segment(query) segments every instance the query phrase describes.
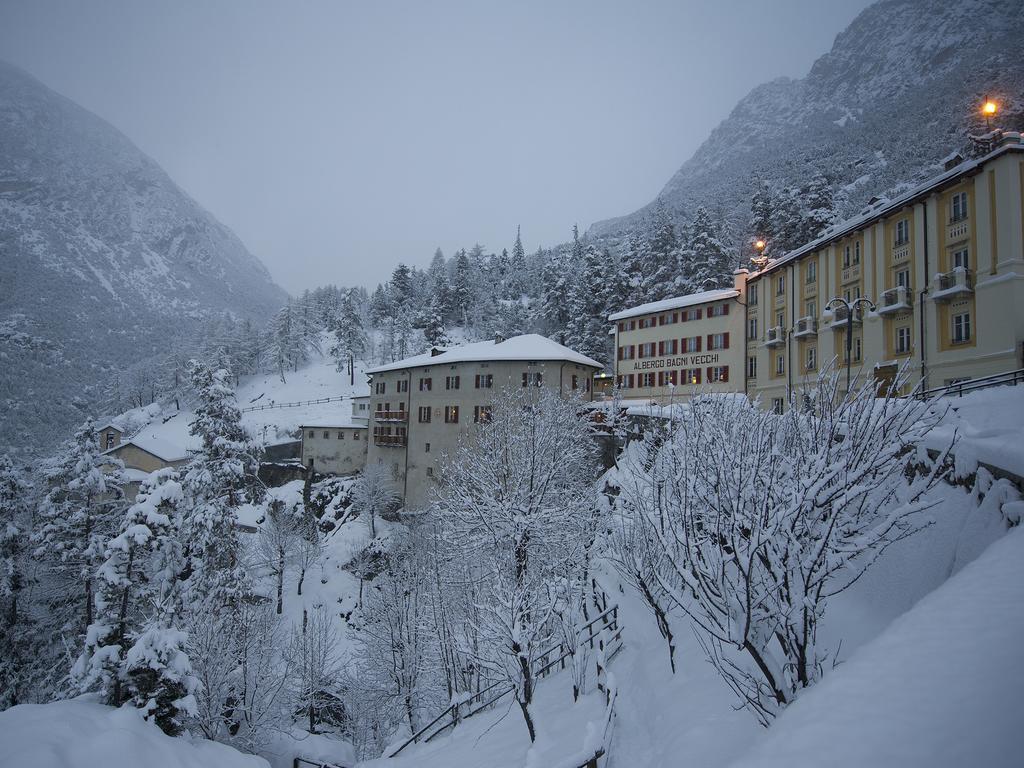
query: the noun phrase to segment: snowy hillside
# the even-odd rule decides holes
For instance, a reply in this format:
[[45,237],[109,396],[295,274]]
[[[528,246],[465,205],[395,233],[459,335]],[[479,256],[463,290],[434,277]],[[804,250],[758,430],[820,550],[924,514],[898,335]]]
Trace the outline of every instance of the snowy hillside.
[[12,66],[0,61],[0,266],[0,357],[4,370],[0,383],[0,401],[5,415],[0,430],[0,450],[9,446],[45,448],[53,445],[86,416],[114,371],[166,351],[169,336],[179,339],[194,334],[200,321],[225,312],[263,324],[287,297],[237,238],[177,187],[158,166],[112,126]]
[[[983,94],[993,95],[1003,106],[1000,125],[1018,130],[1024,120],[1024,64],[1018,54],[1024,34],[1024,6],[1016,0],[971,0],[955,3],[938,0],[883,0],[866,9],[836,39],[832,50],[817,60],[806,77],[798,80],[781,79],[758,86],[740,102],[697,151],[671,178],[659,196],[676,215],[690,216],[701,205],[723,220],[729,233],[745,236],[754,181],[761,180],[773,188],[801,187],[818,172],[824,174],[834,187],[839,216],[852,214],[871,197],[936,169],[941,158],[966,143],[966,131],[984,126],[976,111]],[[653,203],[632,214],[594,224],[589,233],[602,237],[620,235],[641,228],[653,212]]]

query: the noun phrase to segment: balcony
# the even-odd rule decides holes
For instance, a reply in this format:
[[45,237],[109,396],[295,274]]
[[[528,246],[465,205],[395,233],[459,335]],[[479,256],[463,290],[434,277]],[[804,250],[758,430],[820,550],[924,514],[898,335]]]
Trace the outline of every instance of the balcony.
[[970,229],[967,217],[956,220],[951,220],[947,226],[947,242],[951,244],[968,238],[970,233]]
[[781,326],[776,326],[767,329],[765,346],[772,347],[779,346],[785,343],[785,329]]
[[818,323],[817,319],[811,316],[805,316],[797,320],[793,335],[795,338],[812,337],[817,335],[818,327]]
[[398,435],[374,435],[374,444],[378,446],[389,447],[405,447],[407,444],[407,435],[403,434]]
[[895,244],[892,253],[892,261],[897,264],[908,261],[910,256],[910,250],[909,243]]
[[910,310],[912,305],[912,295],[905,286],[899,286],[883,291],[876,313],[882,315]]
[[[845,305],[839,305],[833,311],[832,318],[830,323],[833,330],[842,330],[846,327],[849,317],[849,311]],[[862,320],[862,308],[858,305],[854,310],[852,320],[854,324],[860,324]]]
[[958,266],[951,271],[937,275],[937,290],[932,294],[932,298],[937,301],[948,301],[973,293],[974,281],[973,271]]
[[374,421],[393,422],[406,422],[408,417],[407,411],[403,410],[391,411],[393,410],[376,410],[374,413]]
[[861,275],[861,264],[857,263],[843,268],[841,274],[841,282],[845,284],[850,282],[854,282],[860,279]]

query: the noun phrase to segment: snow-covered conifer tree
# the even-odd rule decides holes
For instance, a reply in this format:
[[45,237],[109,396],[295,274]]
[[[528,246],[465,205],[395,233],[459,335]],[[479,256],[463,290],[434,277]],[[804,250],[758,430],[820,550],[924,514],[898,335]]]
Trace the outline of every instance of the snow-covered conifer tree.
[[31,647],[34,628],[30,617],[28,594],[31,578],[30,564],[33,502],[32,489],[26,472],[16,467],[6,454],[0,457],[0,710],[23,702],[29,694],[33,661],[39,655],[39,649]]

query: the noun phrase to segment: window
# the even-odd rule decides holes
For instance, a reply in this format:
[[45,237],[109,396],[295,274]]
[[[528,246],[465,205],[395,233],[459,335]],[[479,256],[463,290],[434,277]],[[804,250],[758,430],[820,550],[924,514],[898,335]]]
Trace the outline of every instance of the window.
[[359,430],[355,430],[354,432],[353,430],[353,439],[356,440],[360,440],[361,438],[361,433]]
[[681,339],[681,345],[683,353],[692,353],[701,351],[701,337],[697,336],[698,337],[690,337]]
[[645,317],[640,319],[639,326],[641,329],[645,329],[655,327],[656,321],[656,317],[652,316],[650,317]]
[[817,313],[816,312],[816,301],[812,300],[806,302],[805,307],[805,312],[806,316],[811,317],[815,317]]
[[375,394],[385,394],[386,390],[386,383],[384,381],[375,383]]
[[961,268],[965,270],[969,269],[969,259],[968,248],[964,247],[953,252],[953,268]]
[[629,345],[618,348],[618,360],[630,360],[635,358],[635,345]]
[[639,344],[638,357],[642,358],[654,357],[656,353],[656,344],[653,342]]
[[701,383],[701,371],[698,367],[694,369],[684,369],[680,371],[681,383],[685,385],[696,385]]
[[756,283],[752,286],[748,296],[748,306],[753,307],[758,306],[758,283]]
[[859,337],[855,337],[853,341],[853,348],[854,362],[859,362],[862,358],[862,339]]
[[844,269],[849,267],[851,263],[851,249],[849,245],[844,247],[842,265]]
[[757,377],[757,356],[749,356],[747,359],[747,366],[746,370],[747,374],[747,378],[753,379]]
[[446,376],[446,390],[458,390],[460,387],[460,376],[457,375],[453,376]]
[[727,316],[729,312],[729,304],[718,304],[709,308],[708,315],[710,317],[714,317]]
[[[315,432],[311,430],[308,433],[308,437],[311,439],[315,437]],[[381,408],[379,403],[378,406],[378,410],[382,409]]]
[[773,413],[781,415],[784,409],[784,398],[773,398],[772,403],[772,409]]
[[695,309],[689,309],[682,313],[681,317],[683,321],[691,321],[700,320],[702,316],[702,311],[699,307]]
[[419,423],[431,423],[431,408],[428,406],[422,406],[418,408],[418,419]]
[[419,378],[419,391],[423,392],[426,391],[431,391],[432,387],[432,378],[428,377],[424,378]]
[[709,334],[707,338],[707,348],[709,351],[714,350],[723,350],[729,348],[729,333]]
[[966,219],[968,215],[967,202],[967,192],[964,191],[953,194],[950,205],[950,218],[951,222],[958,222]]
[[621,375],[617,377],[617,386],[622,389],[632,389],[634,385],[634,374],[629,374],[627,375]]
[[952,319],[953,326],[952,341],[955,344],[965,343],[971,341],[971,326],[969,313],[955,314]]
[[484,405],[482,406],[474,406],[474,423],[489,423],[492,418],[492,406],[488,405]]
[[429,478],[434,476],[434,469],[431,465],[426,468],[426,474]]
[[430,453],[431,449],[431,445],[428,441],[425,445],[424,452],[426,453]]
[[784,327],[784,313],[780,311],[776,315],[776,326],[780,327]]
[[896,272],[896,283],[897,287],[902,287],[908,290],[910,289],[910,269],[904,269]]
[[323,437],[324,439],[328,439],[330,438],[330,434],[329,431],[324,431],[323,433]]
[[409,384],[408,379],[404,379],[397,382],[397,392],[402,393],[408,392]]
[[114,445],[114,433],[108,431],[105,435],[106,445],[106,449],[111,449]]
[[854,243],[853,264],[856,265],[860,264],[861,256],[861,245],[859,240]]
[[811,284],[815,282],[817,277],[816,273],[817,262],[812,260],[806,263],[805,284]]
[[337,435],[338,439],[344,439],[344,432],[340,430],[339,430]]
[[542,373],[538,372],[522,372],[522,387],[530,386],[541,387],[543,380]]
[[445,407],[445,423],[454,424],[459,422],[459,407],[450,405]]
[[673,370],[668,372],[663,371],[658,373],[658,386],[674,386],[678,385],[678,371]]
[[895,346],[896,346],[896,354],[904,354],[910,352],[910,346],[911,332],[909,327],[904,326],[896,328]]
[[656,375],[652,372],[650,373],[646,373],[640,374],[640,380],[639,387],[652,387],[656,386]]
[[675,312],[671,313],[667,313],[659,317],[659,324],[662,325],[674,324],[678,322],[678,313]]
[[479,374],[475,376],[475,388],[478,389],[484,388],[489,389],[493,387],[493,374]]
[[758,320],[756,317],[748,318],[748,332],[747,337],[749,340],[753,340],[757,339],[758,335]]
[[775,369],[777,375],[782,375],[785,371],[785,358],[783,354],[778,354],[776,357],[776,364]]
[[715,366],[707,368],[708,383],[719,382],[723,383],[728,382],[728,366]]
[[816,347],[810,346],[806,350],[805,368],[809,371],[816,370]]
[[895,246],[901,246],[907,244],[909,241],[909,221],[906,219],[901,219],[896,223],[895,234]]
[[784,295],[785,291],[785,276],[779,276],[776,281],[776,295],[780,296]]
[[672,340],[658,342],[658,356],[670,355],[674,355],[678,353],[678,339],[670,339]]

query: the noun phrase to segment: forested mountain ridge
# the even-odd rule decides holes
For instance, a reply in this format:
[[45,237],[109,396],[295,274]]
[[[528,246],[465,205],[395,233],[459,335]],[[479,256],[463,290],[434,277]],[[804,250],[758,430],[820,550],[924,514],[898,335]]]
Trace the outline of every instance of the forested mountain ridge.
[[275,285],[265,267],[249,253],[237,237],[176,186],[163,170],[107,122],[49,89],[19,69],[0,61],[0,344],[0,403],[5,414],[0,425],[0,450],[49,447],[96,407],[114,372],[145,359],[164,354],[169,339],[193,336],[211,316],[224,314],[265,323],[287,298],[285,292]]
[[1000,127],[1019,129],[1024,123],[1024,60],[1019,56],[1024,40],[1024,5],[1017,0],[969,0],[953,3],[937,0],[884,0],[867,8],[837,37],[831,50],[818,59],[804,79],[777,79],[754,88],[667,183],[656,201],[627,216],[595,223],[587,233],[594,237],[616,239],[645,228],[660,201],[677,220],[690,217],[703,205],[721,222],[723,238],[739,247],[750,235],[751,197],[760,182],[779,195],[792,188],[796,193],[817,175],[824,175],[832,191],[834,212],[841,218],[856,212],[872,195],[895,192],[897,187],[935,172],[941,159],[966,143],[967,132],[985,129],[977,110],[982,97],[988,93],[1001,101]]

